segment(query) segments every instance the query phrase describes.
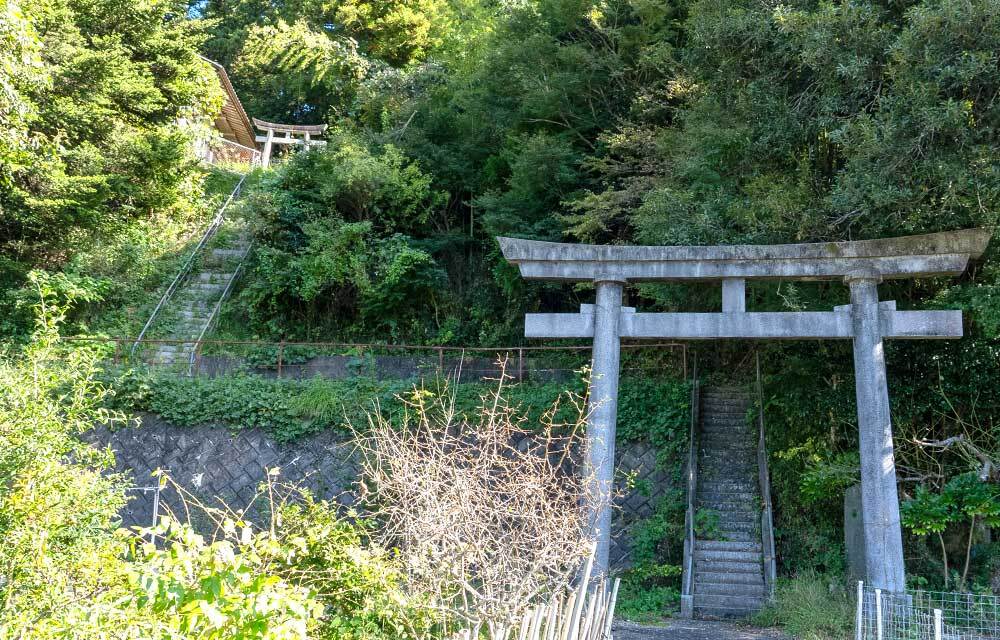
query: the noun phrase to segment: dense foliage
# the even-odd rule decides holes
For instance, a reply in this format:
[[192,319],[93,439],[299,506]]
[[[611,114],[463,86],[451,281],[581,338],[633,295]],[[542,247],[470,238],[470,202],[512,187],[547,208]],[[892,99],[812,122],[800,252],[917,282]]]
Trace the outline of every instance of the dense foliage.
[[188,228],[197,214],[202,172],[193,160],[189,134],[177,125],[180,118],[192,122],[220,107],[222,96],[209,66],[198,57],[202,28],[184,17],[185,5],[177,0],[146,0],[128,3],[67,0],[5,1],[0,9],[0,195],[0,325],[7,334],[30,330],[31,315],[23,301],[26,272],[36,267],[53,271],[62,288],[88,291],[92,300],[109,293],[111,277],[135,266],[130,257],[152,261],[160,245]]
[[[479,407],[483,396],[492,385],[486,382],[472,382],[449,386],[446,380],[380,380],[362,375],[341,380],[318,377],[304,380],[278,379],[251,374],[241,374],[213,377],[180,377],[170,373],[129,370],[114,377],[113,383],[116,393],[111,405],[124,409],[153,412],[176,425],[222,424],[239,429],[259,428],[269,432],[278,441],[287,441],[329,429],[348,434],[352,428],[363,430],[368,421],[367,414],[378,409],[390,418],[403,411],[405,405],[398,400],[417,392],[454,396],[454,409],[459,417],[472,415]],[[665,443],[662,450],[669,465],[676,462],[678,449],[686,447],[681,439],[674,436],[687,430],[688,415],[685,384],[677,381],[625,378],[622,382],[621,411],[640,416]],[[515,406],[523,408],[530,423],[538,426],[543,415],[566,390],[566,384],[553,382],[537,383],[526,382],[507,386],[503,395]],[[645,431],[624,429],[619,436],[622,443],[645,439]],[[564,405],[554,420],[564,422],[571,418],[572,408]],[[679,403],[660,403],[657,399],[664,396],[675,398]],[[571,386],[582,393],[582,383],[578,381]]]
[[[470,26],[440,41],[404,63],[384,60],[360,43],[355,52],[372,65],[351,77],[353,89],[307,115],[274,109],[270,115],[330,122],[336,129],[333,148],[287,161],[250,211],[263,221],[257,234],[266,243],[232,317],[251,316],[250,333],[267,338],[382,339],[464,344],[518,342],[524,310],[566,310],[587,299],[586,289],[525,283],[499,258],[494,235],[609,243],[766,243],[874,238],[998,224],[1000,193],[999,13],[989,0],[837,3],[804,0],[786,3],[678,1],[666,3],[538,0],[477,10]],[[903,307],[962,308],[968,317],[967,336],[961,344],[891,344],[889,356],[903,499],[943,489],[952,478],[981,466],[974,451],[997,460],[998,273],[994,248],[961,279],[883,284],[882,295]],[[780,547],[784,571],[843,569],[840,495],[857,477],[851,353],[843,344],[769,346],[763,348]],[[754,284],[748,292],[752,310],[821,310],[848,301],[843,284]],[[642,285],[628,291],[629,302],[649,310],[717,310],[720,296],[715,288]],[[358,161],[377,168],[363,175],[369,203],[387,207],[369,225],[342,177],[311,170],[337,162],[356,179]],[[912,570],[936,582],[946,574],[933,541],[914,529]],[[733,373],[748,349],[733,345],[711,350],[715,357],[703,370]],[[238,41],[246,20],[223,18],[215,30]],[[311,29],[320,42],[339,42],[336,19]],[[389,205],[381,186],[406,195],[419,182],[422,196]],[[993,552],[978,539],[973,554],[985,572]],[[964,543],[969,524],[955,521],[949,535]],[[971,448],[932,445],[962,434]],[[352,252],[325,251],[322,267],[315,262],[318,250],[349,246]],[[374,310],[368,301],[375,291],[384,304]]]
[[[29,270],[51,290],[121,310],[132,304],[122,284],[129,273],[156,273],[146,256],[167,254],[160,243],[192,225],[199,179],[174,120],[219,106],[198,50],[228,66],[248,112],[264,119],[331,124],[325,149],[296,154],[262,175],[243,205],[258,247],[223,326],[238,337],[498,345],[520,343],[524,311],[572,309],[591,298],[586,286],[525,283],[500,257],[494,236],[605,243],[766,243],[858,239],[997,225],[1000,208],[1000,15],[995,0],[716,2],[708,0],[529,0],[522,2],[411,0],[239,0],[111,2],[104,0],[25,0],[5,3],[0,16],[0,316],[8,334],[24,328]],[[903,499],[908,502],[908,563],[914,579],[935,586],[985,586],[1000,564],[997,546],[976,533],[996,515],[964,501],[967,495],[994,494],[1000,457],[1000,271],[996,243],[962,278],[883,284],[881,295],[902,307],[961,308],[967,313],[966,339],[951,343],[891,344],[887,350]],[[857,479],[852,359],[849,344],[761,345],[781,568],[784,573],[843,570],[841,491]],[[126,386],[139,404],[183,423],[205,420],[265,426],[282,439],[340,423],[342,411],[396,390],[382,382],[169,381],[136,376]],[[749,289],[750,310],[821,310],[848,301],[842,283],[753,284]],[[648,404],[681,407],[673,391],[627,392],[620,425],[627,438],[650,438],[673,460],[684,436],[651,419]],[[628,289],[629,303],[645,310],[717,310],[718,287],[643,285]],[[701,347],[703,370],[746,380],[747,344]],[[674,561],[661,552],[650,560],[644,589],[671,587],[655,573]],[[674,535],[666,507],[648,523],[648,542]],[[550,392],[536,389],[524,398],[531,405]]]
[[41,639],[184,638],[207,640],[303,640],[308,637],[353,640],[433,638],[433,622],[419,606],[419,594],[410,597],[401,591],[401,576],[388,554],[370,543],[368,523],[344,518],[336,505],[314,500],[306,493],[281,486],[277,468],[270,471],[268,484],[254,500],[269,505],[252,519],[244,516],[249,505],[207,506],[195,501],[172,505],[179,515],[197,510],[218,527],[209,538],[169,514],[150,530],[119,530],[118,512],[128,500],[126,478],[107,473],[113,462],[112,451],[94,449],[76,437],[97,425],[121,422],[125,416],[104,407],[113,391],[97,380],[97,354],[88,349],[65,350],[57,341],[56,328],[65,312],[53,303],[58,293],[42,286],[44,319],[26,350],[16,360],[4,355],[0,365],[0,544],[0,637]]

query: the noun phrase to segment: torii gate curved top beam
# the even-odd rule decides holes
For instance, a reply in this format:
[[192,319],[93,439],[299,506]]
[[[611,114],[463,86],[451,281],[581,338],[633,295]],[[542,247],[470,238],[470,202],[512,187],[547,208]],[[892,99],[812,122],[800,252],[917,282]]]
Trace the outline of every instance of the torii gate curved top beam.
[[498,238],[504,257],[518,266],[523,277],[531,279],[582,281],[593,280],[647,281],[652,280],[717,280],[729,278],[822,280],[840,279],[851,273],[862,271],[875,272],[883,278],[920,277],[961,274],[971,258],[978,258],[984,251],[992,233],[988,229],[965,230],[885,239],[837,242],[772,245],[688,246],[605,246],[544,242],[502,237]]

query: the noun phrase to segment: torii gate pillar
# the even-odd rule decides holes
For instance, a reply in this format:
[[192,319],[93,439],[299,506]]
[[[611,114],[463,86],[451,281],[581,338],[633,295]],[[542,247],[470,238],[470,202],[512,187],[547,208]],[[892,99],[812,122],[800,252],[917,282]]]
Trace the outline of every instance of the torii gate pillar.
[[618,389],[620,365],[620,340],[619,325],[622,309],[623,281],[605,280],[596,282],[596,302],[594,310],[594,338],[592,354],[591,380],[588,401],[588,447],[584,475],[588,480],[589,504],[588,523],[590,530],[596,534],[594,567],[607,568],[609,559],[611,516],[611,501],[613,486]]
[[845,279],[850,287],[856,393],[861,469],[861,497],[864,516],[866,572],[869,582],[891,592],[900,593],[905,591],[905,573],[893,441],[883,340],[877,286],[881,279],[877,274],[861,272],[848,275]]
[[[884,351],[885,338],[928,339],[962,337],[961,311],[896,311],[894,302],[878,302],[877,287],[882,278],[912,278],[961,274],[971,258],[981,256],[992,234],[986,228],[889,239],[812,244],[681,247],[576,245],[498,238],[506,260],[517,265],[523,278],[594,283],[597,291],[596,305],[577,314],[527,314],[524,334],[530,338],[594,338],[588,425],[588,452],[587,463],[589,523],[597,545],[594,570],[596,576],[608,571],[614,454],[621,338],[722,339],[853,339],[868,583],[891,592],[905,591],[905,577]],[[851,304],[826,312],[746,312],[745,279],[845,280],[850,288]],[[722,313],[639,313],[621,307],[624,284],[643,281],[722,282]]]

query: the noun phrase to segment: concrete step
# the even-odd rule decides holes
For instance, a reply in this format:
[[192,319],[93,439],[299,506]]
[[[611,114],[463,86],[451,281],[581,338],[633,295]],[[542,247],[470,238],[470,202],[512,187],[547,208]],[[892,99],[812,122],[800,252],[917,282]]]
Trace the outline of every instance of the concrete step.
[[741,573],[721,572],[695,571],[695,583],[711,584],[737,584],[751,586],[759,586],[762,590],[765,586],[762,573]]
[[753,534],[759,532],[759,523],[755,517],[753,520],[736,520],[723,518],[721,513],[720,516],[719,526],[717,528],[722,534],[731,533],[744,532]]
[[701,389],[698,395],[700,399],[735,401],[750,402],[751,398],[750,394],[743,392],[727,390]]
[[756,452],[758,442],[758,438],[756,434],[751,434],[739,429],[734,428],[726,430],[703,430],[699,432],[698,437],[699,444],[711,443],[715,446],[736,445],[750,447]]
[[728,425],[708,425],[702,424],[698,432],[699,441],[703,441],[707,439],[722,438],[737,439],[752,443],[756,445],[759,438],[759,434],[756,430],[752,430],[744,423]]
[[762,574],[762,565],[760,561],[754,562],[744,561],[714,560],[695,557],[695,570],[703,572],[712,572]]
[[220,291],[225,288],[226,284],[222,282],[214,282],[192,281],[185,285],[184,289],[191,291]]
[[744,542],[722,541],[696,540],[695,550],[739,551],[758,553],[762,553],[762,548],[760,542]]
[[702,430],[714,428],[738,429],[748,431],[752,428],[749,421],[744,413],[732,413],[722,414],[717,413],[713,414],[702,414],[699,420]]
[[713,531],[711,537],[705,537],[704,540],[710,541],[749,542],[758,543],[761,539],[761,535],[757,529],[742,529],[734,528],[732,523],[720,523]]
[[717,534],[713,539],[724,541],[729,541],[744,540],[748,535],[750,540],[756,542],[760,540],[759,524],[755,521],[753,522],[720,522],[716,528]]
[[694,592],[695,596],[702,595],[725,596],[747,598],[753,600],[762,599],[767,595],[765,586],[763,582],[750,584],[734,583],[717,583],[700,581],[696,579],[694,585]]
[[758,597],[705,595],[699,596],[695,593],[694,606],[696,612],[704,612],[704,610],[719,610],[743,612],[742,616],[758,611],[763,607],[765,599],[763,595]]
[[749,445],[742,445],[730,443],[721,443],[709,441],[700,443],[698,454],[707,459],[729,458],[736,459],[745,464],[756,463],[756,448]]
[[173,353],[183,351],[192,347],[187,345],[159,344],[155,349],[156,352],[161,353]]
[[738,404],[747,405],[752,404],[752,399],[748,397],[734,394],[706,393],[700,393],[698,398],[700,403],[715,404],[729,404],[734,405]]
[[246,246],[241,247],[225,248],[215,248],[210,251],[212,256],[221,257],[242,257],[246,250]]
[[[756,529],[760,516],[760,511],[743,511],[736,513],[731,513],[715,509],[714,511],[718,517],[716,529],[721,534],[728,531],[743,531],[747,530],[747,526],[751,525]],[[700,509],[707,510],[712,510],[711,507],[700,507]]]
[[712,480],[722,479],[735,477],[746,478],[751,477],[758,472],[757,465],[736,464],[736,463],[726,464],[722,453],[717,457],[700,460],[698,466],[698,470],[699,476]]
[[735,551],[708,549],[696,549],[695,554],[695,559],[697,563],[708,562],[721,562],[748,563],[756,565],[759,568],[762,562],[762,554],[759,552]]
[[738,429],[748,433],[756,430],[746,418],[745,414],[728,414],[724,415],[716,414],[704,414],[700,420],[702,431],[714,429]]
[[235,272],[209,271],[204,271],[195,275],[192,279],[193,282],[208,283],[226,283],[231,279]]
[[710,606],[699,606],[695,603],[694,608],[694,614],[698,619],[714,620],[718,619],[723,620],[739,620],[748,618],[757,612],[760,609],[738,609],[722,608]]
[[[699,444],[699,455],[714,458],[725,456],[732,458],[743,464],[757,464],[757,446],[741,445],[736,443],[709,441],[702,440]],[[733,453],[739,455],[731,456],[727,456],[730,448],[734,449]]]
[[698,470],[713,470],[717,468],[729,471],[729,477],[749,479],[759,472],[756,456],[740,455],[739,450],[731,453],[724,449],[715,449],[707,448],[703,451],[699,451]]
[[700,481],[698,485],[696,498],[703,498],[707,500],[734,501],[742,501],[750,499],[756,500],[759,499],[759,493],[756,486],[748,485],[744,487],[736,488],[732,485],[722,484],[723,481]]
[[713,510],[721,513],[732,514],[755,514],[760,511],[761,505],[759,501],[743,501],[739,502],[729,501],[717,501],[705,499],[699,496],[697,502],[700,507]]
[[717,480],[709,480],[699,479],[698,485],[700,491],[714,492],[719,493],[757,493],[758,489],[758,482],[756,476],[752,479],[748,478],[729,478]]
[[726,503],[733,502],[742,504],[749,503],[757,503],[760,499],[759,494],[755,491],[745,491],[737,492],[733,491],[707,490],[703,486],[697,495],[698,500],[708,503]]
[[733,402],[722,400],[702,400],[699,405],[700,410],[699,416],[713,416],[717,415],[725,417],[730,417],[734,415],[738,415],[745,416],[751,405],[747,403],[737,402]]
[[179,318],[188,319],[193,319],[197,320],[204,319],[209,317],[209,310],[202,308],[182,308],[176,311]]

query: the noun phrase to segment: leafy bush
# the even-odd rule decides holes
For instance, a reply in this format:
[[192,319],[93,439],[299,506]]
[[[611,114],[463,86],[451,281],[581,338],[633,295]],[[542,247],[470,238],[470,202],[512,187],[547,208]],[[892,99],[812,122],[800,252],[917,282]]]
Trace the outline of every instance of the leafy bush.
[[969,472],[950,479],[939,492],[935,492],[922,485],[918,486],[912,499],[905,501],[901,506],[902,523],[907,529],[920,536],[934,535],[940,541],[943,584],[946,590],[953,579],[949,565],[949,554],[944,536],[945,531],[952,525],[967,526],[964,549],[965,555],[963,567],[955,579],[958,588],[965,590],[970,568],[973,541],[977,533],[976,526],[978,522],[990,528],[1000,527],[1000,488],[981,479],[975,473]]
[[443,204],[443,195],[432,188],[430,178],[392,146],[374,149],[347,131],[334,131],[325,148],[294,156],[264,180],[248,197],[247,206],[253,211],[258,247],[249,274],[249,283],[240,296],[260,331],[305,338],[321,329],[348,328],[355,322],[371,331],[388,328],[393,336],[407,337],[416,325],[419,331],[432,331],[426,324],[447,295],[443,273],[431,253],[410,237],[421,232]]
[[93,598],[124,581],[126,575],[118,559],[123,547],[113,536],[117,511],[126,503],[124,479],[105,473],[113,459],[111,452],[95,450],[75,437],[96,424],[117,421],[122,418],[100,406],[108,390],[94,380],[96,357],[90,350],[61,350],[55,332],[64,310],[52,306],[55,293],[40,282],[43,313],[32,342],[21,355],[3,355],[0,359],[0,540],[0,629],[8,629],[12,637],[34,637],[38,617],[61,611],[78,599]]
[[622,575],[617,610],[618,615],[626,619],[638,621],[650,621],[664,617],[676,606],[680,598],[680,578],[682,574],[685,499],[682,491],[672,491],[657,504],[653,514],[637,523],[631,530],[631,566]]
[[806,573],[795,578],[780,580],[776,588],[774,601],[753,618],[754,622],[763,626],[780,626],[793,636],[802,640],[846,640],[853,637],[855,606],[850,593],[842,585],[842,577],[810,573]]
[[[279,379],[247,374],[192,378],[154,371],[128,370],[112,377],[115,392],[114,405],[119,408],[156,413],[171,423],[183,426],[217,423],[237,428],[263,428],[279,441],[286,441],[327,429],[340,430],[347,434],[350,424],[363,430],[369,412],[378,410],[388,417],[404,410],[399,398],[415,388],[417,381],[383,380],[362,376],[339,380],[317,377],[307,380]],[[686,384],[668,380],[652,381],[626,377],[621,384],[623,395],[619,405],[626,416],[642,414],[642,422],[628,427],[621,436],[622,441],[648,440],[658,445],[678,448],[671,436],[686,429],[687,413],[671,403],[679,396],[684,397]],[[505,396],[516,406],[522,407],[532,424],[539,424],[543,414],[565,390],[561,383],[526,383],[507,386]],[[476,382],[455,385],[455,408],[459,415],[469,416],[475,412],[489,384]],[[445,393],[446,380],[428,380],[424,392]],[[553,419],[560,422],[571,421],[573,408],[563,404]]]
[[[314,501],[308,494],[281,489],[274,481],[275,469],[254,501],[267,501],[269,520],[255,524],[243,516],[247,509],[213,508],[196,502],[178,486],[186,514],[198,508],[216,527],[210,539],[168,514],[154,529],[134,531],[119,530],[117,512],[127,503],[125,478],[105,473],[114,460],[111,451],[95,450],[76,436],[98,425],[119,422],[124,417],[102,406],[112,391],[96,380],[97,354],[90,349],[61,349],[56,330],[65,310],[52,304],[56,293],[39,280],[42,316],[35,337],[23,353],[0,358],[0,538],[0,636],[44,640],[95,640],[109,637],[110,630],[127,638],[185,638],[204,640],[303,640],[307,637],[353,640],[383,640],[425,637],[434,624],[417,606],[419,595],[404,598],[398,587],[400,576],[388,554],[368,542],[369,525],[341,517],[336,505]],[[150,392],[150,387],[134,384],[129,393]]]

